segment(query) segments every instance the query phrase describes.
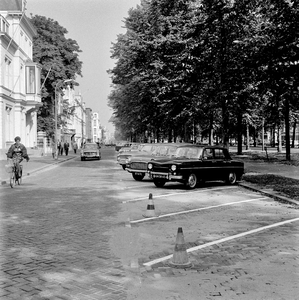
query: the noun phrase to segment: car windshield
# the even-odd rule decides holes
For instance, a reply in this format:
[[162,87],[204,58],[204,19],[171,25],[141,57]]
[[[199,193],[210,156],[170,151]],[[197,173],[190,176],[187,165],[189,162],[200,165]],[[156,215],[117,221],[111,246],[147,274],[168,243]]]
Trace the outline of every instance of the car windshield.
[[176,150],[175,157],[178,158],[196,159],[197,159],[201,156],[202,152],[202,148],[192,147],[181,147]]
[[143,146],[140,150],[140,151],[145,152],[150,152],[152,149],[153,145],[151,144],[147,144],[149,145],[143,145]]
[[97,150],[98,148],[97,144],[85,144],[84,147],[84,149],[89,150]]
[[139,149],[139,145],[137,144],[133,144],[135,145],[131,145],[131,150],[138,150]]

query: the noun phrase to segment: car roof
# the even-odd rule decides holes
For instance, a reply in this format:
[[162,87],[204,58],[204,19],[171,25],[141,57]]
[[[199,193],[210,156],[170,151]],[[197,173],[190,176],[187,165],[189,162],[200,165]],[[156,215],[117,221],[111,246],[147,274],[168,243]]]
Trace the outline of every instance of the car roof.
[[202,148],[207,148],[222,149],[227,149],[226,147],[218,145],[205,145],[195,144],[192,144],[188,145],[183,145],[179,147],[187,147]]

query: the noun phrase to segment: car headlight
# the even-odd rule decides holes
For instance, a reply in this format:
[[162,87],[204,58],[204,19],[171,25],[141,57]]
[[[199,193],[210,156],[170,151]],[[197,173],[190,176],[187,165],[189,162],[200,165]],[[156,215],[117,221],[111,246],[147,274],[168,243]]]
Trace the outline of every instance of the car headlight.
[[148,169],[151,170],[152,170],[153,166],[150,162],[148,165]]
[[126,164],[129,164],[131,162],[131,158],[127,158],[126,160]]
[[172,165],[171,168],[172,171],[176,171],[177,167],[176,165]]

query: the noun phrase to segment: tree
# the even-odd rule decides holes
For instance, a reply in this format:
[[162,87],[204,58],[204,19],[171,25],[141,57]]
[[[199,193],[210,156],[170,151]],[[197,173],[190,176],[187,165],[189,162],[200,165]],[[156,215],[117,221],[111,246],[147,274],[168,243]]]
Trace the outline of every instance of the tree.
[[33,44],[33,60],[42,66],[41,76],[42,88],[42,100],[43,104],[38,113],[38,130],[45,131],[48,136],[52,136],[54,131],[54,109],[55,89],[58,82],[68,79],[75,79],[77,75],[82,76],[81,72],[82,64],[79,60],[78,53],[81,51],[76,41],[64,36],[69,32],[52,19],[37,15],[33,16],[31,14],[31,20],[37,31],[37,35],[34,39]]

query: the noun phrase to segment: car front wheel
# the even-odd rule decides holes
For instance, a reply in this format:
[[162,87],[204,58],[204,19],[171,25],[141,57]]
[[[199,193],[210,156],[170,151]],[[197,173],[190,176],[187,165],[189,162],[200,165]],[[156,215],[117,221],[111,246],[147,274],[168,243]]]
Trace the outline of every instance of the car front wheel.
[[142,181],[142,179],[143,179],[145,175],[144,174],[138,175],[134,173],[132,173],[132,177],[137,181]]
[[228,175],[227,182],[228,184],[232,185],[236,183],[237,179],[236,173],[232,172],[231,171]]
[[192,172],[189,176],[187,181],[186,184],[188,188],[193,189],[197,186],[198,181],[197,176],[193,173]]
[[166,181],[164,180],[154,180],[154,183],[156,187],[163,187],[165,185]]

